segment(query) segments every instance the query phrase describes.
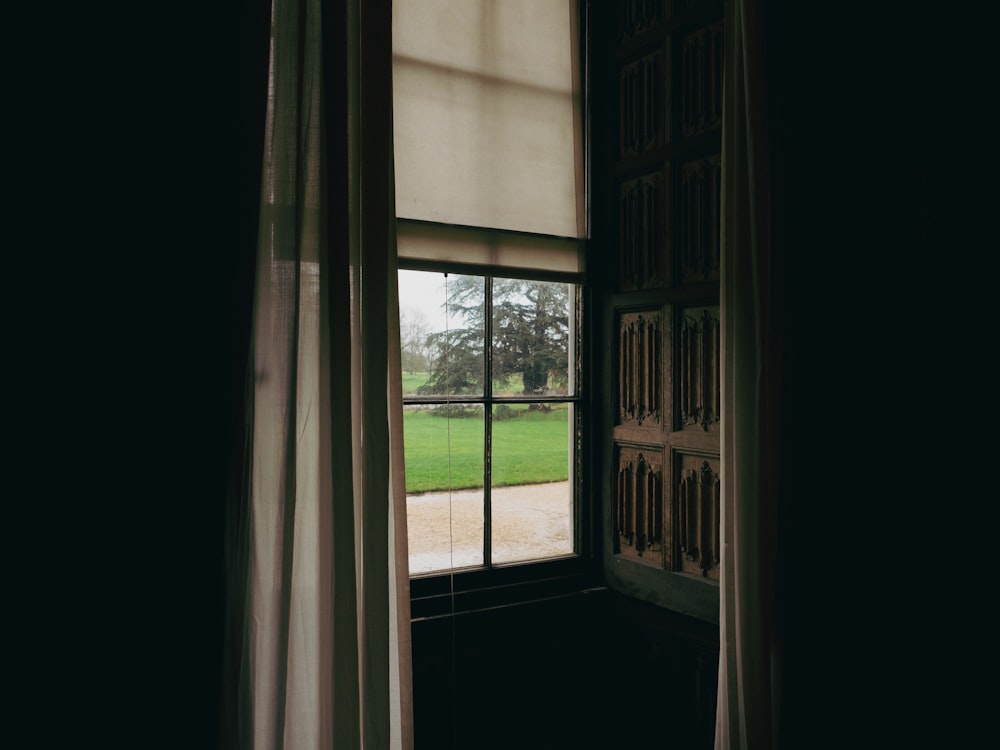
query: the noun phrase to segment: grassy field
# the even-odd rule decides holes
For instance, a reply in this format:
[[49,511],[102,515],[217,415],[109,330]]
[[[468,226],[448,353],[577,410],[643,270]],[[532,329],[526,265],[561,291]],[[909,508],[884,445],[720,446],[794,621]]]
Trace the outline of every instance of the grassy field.
[[416,392],[417,388],[427,382],[429,374],[425,372],[410,373],[402,372],[402,392],[411,394]]
[[[482,487],[484,426],[480,408],[480,416],[447,419],[433,414],[428,410],[404,409],[404,434],[407,492],[413,493],[447,489]],[[567,480],[568,476],[568,406],[558,405],[548,412],[531,411],[525,406],[511,407],[519,414],[515,418],[493,421],[493,486],[502,486]]]

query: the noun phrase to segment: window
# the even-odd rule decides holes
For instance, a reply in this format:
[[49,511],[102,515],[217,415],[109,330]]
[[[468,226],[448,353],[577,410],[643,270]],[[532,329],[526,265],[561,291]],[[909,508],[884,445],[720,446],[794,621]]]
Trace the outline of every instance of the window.
[[577,4],[564,0],[395,0],[393,11],[393,86],[397,235],[400,264],[401,351],[404,374],[404,419],[411,574],[422,574],[473,566],[488,567],[571,555],[579,550],[579,442],[581,413],[580,354],[585,218],[581,63]]
[[488,566],[555,557],[575,552],[575,463],[579,408],[576,316],[579,288],[572,283],[468,274],[450,274],[400,270],[401,335],[409,547],[411,575],[469,566]]

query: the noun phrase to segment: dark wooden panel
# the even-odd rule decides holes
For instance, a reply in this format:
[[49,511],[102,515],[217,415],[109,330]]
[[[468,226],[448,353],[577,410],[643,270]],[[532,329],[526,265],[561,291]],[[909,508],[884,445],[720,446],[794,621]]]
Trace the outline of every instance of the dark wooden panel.
[[679,217],[680,277],[683,284],[705,281],[719,281],[721,256],[721,154],[717,153],[703,159],[692,160],[681,165],[679,196]]
[[669,215],[669,173],[665,168],[622,182],[619,191],[618,219],[620,284],[621,289],[628,291],[661,287],[668,283],[671,264],[668,249]]
[[704,307],[691,307],[682,309],[680,328],[678,335],[678,357],[677,368],[672,374],[678,397],[678,428],[718,432],[721,416],[721,328],[720,311],[717,306]]
[[618,554],[654,567],[663,567],[665,560],[664,550],[670,547],[664,536],[665,519],[669,517],[670,509],[665,506],[664,480],[665,476],[663,450],[658,446],[633,446],[623,445],[616,448],[617,468],[614,492],[615,504],[615,536]]
[[676,550],[679,570],[719,581],[721,555],[720,534],[721,514],[721,485],[719,473],[720,465],[718,456],[707,456],[678,451],[674,453],[674,490]]
[[665,346],[669,341],[664,318],[659,309],[625,313],[619,316],[617,361],[618,403],[617,424],[660,431],[665,423],[664,406],[670,397],[663,392]]
[[617,141],[597,152],[595,175],[608,175],[609,185],[595,194],[606,195],[611,205],[595,210],[594,217],[609,216],[613,227],[595,226],[595,236],[615,237],[613,261],[594,265],[618,270],[617,277],[596,280],[604,292],[601,313],[613,353],[606,357],[603,449],[603,568],[608,581],[618,591],[717,622],[719,492],[718,473],[721,414],[721,320],[719,302],[721,259],[721,146],[723,50],[723,5],[716,0],[658,3],[634,1],[617,5],[617,23],[592,29],[611,53],[601,61],[616,73],[595,79],[613,85],[616,90],[592,92],[618,110],[610,117],[617,126]]

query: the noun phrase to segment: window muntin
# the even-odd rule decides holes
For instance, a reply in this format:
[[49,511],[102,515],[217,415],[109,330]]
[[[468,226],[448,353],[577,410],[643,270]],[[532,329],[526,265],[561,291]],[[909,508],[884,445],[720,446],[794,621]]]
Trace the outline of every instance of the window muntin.
[[404,396],[404,423],[411,574],[416,575],[467,566],[490,566],[570,555],[575,551],[575,483],[573,455],[579,415],[576,308],[579,288],[572,283],[400,270],[400,294]]

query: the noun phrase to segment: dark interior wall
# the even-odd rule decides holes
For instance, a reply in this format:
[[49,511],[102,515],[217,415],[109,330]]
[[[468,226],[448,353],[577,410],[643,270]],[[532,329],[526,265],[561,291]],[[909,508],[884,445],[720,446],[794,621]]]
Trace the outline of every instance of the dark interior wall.
[[565,597],[413,622],[415,740],[417,748],[521,748],[616,747],[668,737],[672,748],[711,748],[714,729],[718,658],[718,631],[712,626],[600,589]]
[[233,451],[238,439],[256,231],[266,54],[266,3],[223,2],[190,11],[158,2],[140,6],[48,7],[17,21],[18,85],[8,93],[21,133],[8,165],[18,175],[15,251],[5,269],[5,298],[16,333],[4,342],[10,408],[5,420],[13,439],[9,497],[17,497],[5,528],[14,574],[8,677],[19,698],[10,707],[29,744],[217,748],[223,643],[225,504]]
[[591,596],[578,596],[413,622],[415,739],[417,748],[541,748],[579,746],[602,731],[603,707],[595,701],[595,687],[602,683],[601,634],[594,624],[599,610]]
[[[863,740],[871,746],[923,746],[927,741],[910,696],[900,702],[900,686],[920,671],[925,659],[899,647],[921,628],[920,597],[912,598],[910,546],[927,537],[916,529],[931,516],[925,472],[915,467],[912,457],[925,455],[909,436],[923,434],[921,405],[935,389],[916,385],[932,365],[924,347],[939,338],[934,321],[912,313],[928,302],[920,298],[930,225],[943,207],[924,192],[934,168],[918,158],[936,130],[928,125],[942,115],[935,95],[942,57],[922,52],[924,40],[935,37],[914,14],[887,6],[862,13],[830,16],[799,2],[772,0],[763,4],[772,196],[771,233],[779,274],[775,278],[783,311],[779,331],[783,338],[778,557],[778,587],[782,746],[843,748]],[[880,564],[891,557],[893,572]]]

